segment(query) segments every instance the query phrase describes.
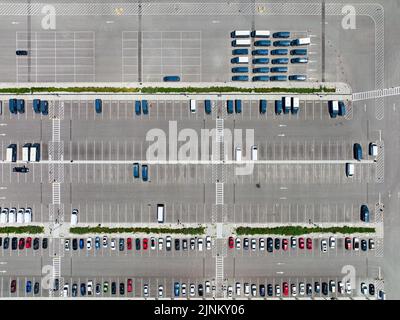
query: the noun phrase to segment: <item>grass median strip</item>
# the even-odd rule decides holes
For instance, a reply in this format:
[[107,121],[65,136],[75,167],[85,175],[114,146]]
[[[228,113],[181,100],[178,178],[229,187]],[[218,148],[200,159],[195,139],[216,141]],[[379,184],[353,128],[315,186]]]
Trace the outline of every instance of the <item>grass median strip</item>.
[[213,86],[215,87],[144,87],[140,88],[128,87],[65,87],[67,88],[49,87],[0,88],[0,93],[7,94],[23,94],[46,93],[54,93],[58,92],[73,93],[140,93],[147,94],[170,93],[197,93],[201,94],[212,93],[290,93],[308,94],[331,93],[335,93],[337,88],[329,88],[321,85],[319,88],[283,88],[277,87],[267,88],[252,88],[230,87],[229,86],[221,87]]
[[106,234],[129,233],[134,233],[157,234],[171,234],[194,235],[201,235],[205,234],[205,227],[201,227],[175,228],[158,228],[136,227],[101,227],[74,227],[70,228],[70,233],[75,234]]
[[0,230],[0,234],[39,234],[44,233],[44,227],[40,226],[25,226],[15,227],[12,226],[8,227],[1,227]]
[[236,235],[274,235],[295,236],[299,236],[303,235],[320,233],[337,234],[342,234],[346,235],[362,233],[375,233],[375,228],[365,227],[350,227],[346,226],[340,227],[312,227],[290,226],[284,226],[280,227],[264,228],[240,227],[236,228]]

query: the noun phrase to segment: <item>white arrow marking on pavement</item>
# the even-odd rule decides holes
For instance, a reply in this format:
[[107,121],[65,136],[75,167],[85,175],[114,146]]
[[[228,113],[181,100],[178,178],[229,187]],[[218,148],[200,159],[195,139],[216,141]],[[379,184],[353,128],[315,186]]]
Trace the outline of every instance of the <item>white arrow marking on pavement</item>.
[[286,187],[280,187],[280,190],[288,190],[288,188]]
[[8,271],[5,270],[1,270],[0,273],[6,273]]
[[7,134],[4,133],[0,134],[0,136],[7,136],[5,135]]
[[0,187],[0,190],[6,190],[8,188],[6,187]]
[[6,262],[0,262],[0,265],[4,265],[8,263]]
[[281,124],[280,123],[279,127],[287,127],[287,125]]
[[107,25],[108,24],[114,23],[114,21],[106,21]]
[[284,274],[284,272],[280,271],[278,272],[276,273],[278,274]]
[[279,134],[278,137],[285,137],[285,134]]
[[12,24],[14,25],[18,25],[20,23],[16,21],[13,21]]
[[5,197],[0,197],[0,200],[5,200],[7,198]]
[[7,126],[7,124],[5,123],[0,123],[0,126]]

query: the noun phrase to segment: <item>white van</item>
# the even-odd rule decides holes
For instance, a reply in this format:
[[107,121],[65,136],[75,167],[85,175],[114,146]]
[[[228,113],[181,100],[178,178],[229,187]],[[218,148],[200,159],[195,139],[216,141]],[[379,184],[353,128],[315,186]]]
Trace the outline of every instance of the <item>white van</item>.
[[355,169],[355,168],[354,164],[350,163],[346,163],[346,173],[347,177],[352,177],[354,175]]
[[241,147],[239,146],[237,147],[236,148],[235,153],[235,157],[236,161],[240,161],[238,162],[242,161],[242,154]]
[[77,209],[73,209],[72,213],[71,214],[71,225],[76,225],[78,222],[78,211]]
[[164,223],[164,219],[165,215],[164,206],[163,204],[157,204],[157,219],[158,223]]
[[258,149],[256,145],[254,145],[253,147],[252,145],[251,152],[251,160],[253,161],[257,161],[258,159]]
[[190,109],[191,113],[196,113],[196,100],[191,99],[190,102]]
[[252,32],[252,37],[261,38],[269,38],[271,34],[271,32],[267,30],[256,30]]
[[250,31],[246,30],[236,30],[232,32],[231,36],[233,37],[242,38],[246,38],[250,37],[251,33]]

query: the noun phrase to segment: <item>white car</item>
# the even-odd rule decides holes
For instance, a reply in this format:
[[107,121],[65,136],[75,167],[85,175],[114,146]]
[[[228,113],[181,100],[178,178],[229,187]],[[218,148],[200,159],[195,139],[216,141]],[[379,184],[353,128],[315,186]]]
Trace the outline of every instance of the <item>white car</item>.
[[24,223],[31,223],[32,221],[32,210],[31,208],[27,208],[25,209],[24,218]]
[[252,238],[254,239],[251,239],[251,250],[254,251],[256,250],[256,239]]
[[211,292],[211,285],[210,281],[205,281],[205,293],[208,294]]
[[240,238],[236,238],[235,241],[236,248],[237,250],[241,249],[241,239]]
[[68,283],[64,285],[63,290],[63,295],[64,297],[68,297],[69,290],[69,286]]
[[186,296],[187,291],[186,293],[186,287],[187,289],[186,283],[182,283],[181,286],[181,292],[182,296]]
[[211,237],[210,236],[206,236],[206,240],[205,238],[206,244],[206,249],[209,250],[211,249],[211,243],[212,245],[211,241]]
[[163,246],[164,240],[163,238],[159,238],[158,241],[158,250],[161,251],[163,250]]
[[322,241],[321,239],[321,251],[324,253],[326,253],[328,249],[328,247],[327,240],[323,239]]
[[87,284],[87,293],[88,295],[92,295],[93,291],[93,281],[91,280],[89,280]]
[[108,237],[107,236],[103,236],[102,242],[103,246],[103,248],[107,248],[108,244]]
[[305,285],[302,281],[300,284],[299,282],[299,294],[302,296],[306,295],[305,294]]
[[24,208],[20,208],[17,213],[17,223],[20,224],[24,223]]
[[334,238],[333,236],[329,238],[329,245],[330,249],[335,249],[336,247],[336,241],[335,236]]
[[257,288],[255,284],[252,284],[251,287],[251,293],[253,297],[257,296]]
[[7,208],[3,208],[1,211],[0,216],[0,223],[4,224],[8,222],[8,210]]
[[116,240],[115,238],[111,238],[110,245],[111,250],[116,250]]
[[278,285],[275,285],[275,295],[278,297],[282,296],[281,295],[281,290],[280,285],[276,284]]
[[159,297],[163,297],[163,286],[161,285],[159,285],[158,290],[158,295]]
[[90,250],[92,247],[92,238],[90,237],[88,237],[86,242],[87,246],[87,250]]
[[351,282],[348,280],[346,283],[346,294],[351,294],[352,292]]
[[8,223],[14,224],[15,222],[16,224],[17,212],[16,208],[11,208],[9,212],[8,221]]
[[203,251],[203,240],[202,238],[198,238],[197,242],[198,248],[199,251]]
[[360,242],[359,238],[355,237],[353,240],[353,248],[355,251],[359,251],[360,243]]
[[64,242],[64,247],[66,251],[69,251],[70,249],[70,240],[69,239],[65,239]]
[[172,243],[172,239],[171,236],[167,236],[166,239],[166,249],[167,251],[171,250]]
[[240,282],[236,282],[235,288],[235,292],[236,296],[241,296],[241,286]]
[[250,287],[249,283],[244,283],[244,294],[245,296],[249,296],[250,294]]
[[147,284],[144,284],[143,287],[143,293],[144,297],[148,297],[149,295],[149,288]]
[[330,288],[330,290],[332,293],[336,293],[336,286],[335,281],[331,280],[329,284]]
[[264,238],[260,238],[259,241],[259,247],[260,251],[264,251],[265,249],[265,240]]
[[228,297],[232,297],[233,295],[233,290],[232,286],[229,285],[227,289],[227,291]]
[[298,296],[297,295],[297,288],[295,284],[291,284],[291,295],[294,297]]
[[78,222],[78,211],[77,209],[73,209],[71,215],[71,225],[76,225]]
[[194,284],[190,284],[190,290],[189,288],[190,292],[190,296],[193,296],[191,297],[195,296],[195,285]]

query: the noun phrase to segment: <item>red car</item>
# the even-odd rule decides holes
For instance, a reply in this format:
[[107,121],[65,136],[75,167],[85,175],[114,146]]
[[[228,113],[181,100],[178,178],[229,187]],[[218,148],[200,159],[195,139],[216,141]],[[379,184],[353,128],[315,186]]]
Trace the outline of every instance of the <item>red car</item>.
[[131,238],[127,238],[127,248],[128,250],[132,250],[132,239]]
[[289,292],[289,287],[287,282],[284,282],[283,285],[283,294],[284,296],[288,296]]
[[287,251],[288,249],[288,240],[287,239],[283,239],[282,242],[282,247],[284,251]]
[[26,247],[27,249],[31,248],[32,242],[32,238],[30,237],[29,236],[26,240]]
[[345,240],[345,247],[347,250],[351,250],[352,248],[352,242],[350,238],[348,237],[346,237]]
[[145,238],[143,240],[143,250],[147,250],[148,248],[148,240],[149,239]]
[[229,237],[228,242],[229,248],[232,249],[234,248],[234,239],[231,235],[231,237]]
[[313,242],[311,238],[307,238],[306,242],[307,248],[308,250],[312,250],[313,246]]
[[128,292],[132,292],[132,287],[133,289],[132,283],[132,279],[128,279],[127,282],[127,290]]
[[24,238],[20,238],[19,243],[19,248],[20,250],[24,249],[25,245],[25,239]]
[[299,247],[300,249],[304,249],[305,245],[304,240],[304,238],[299,238],[298,243],[299,241]]
[[12,280],[11,282],[10,289],[11,293],[15,293],[16,291],[16,280]]

